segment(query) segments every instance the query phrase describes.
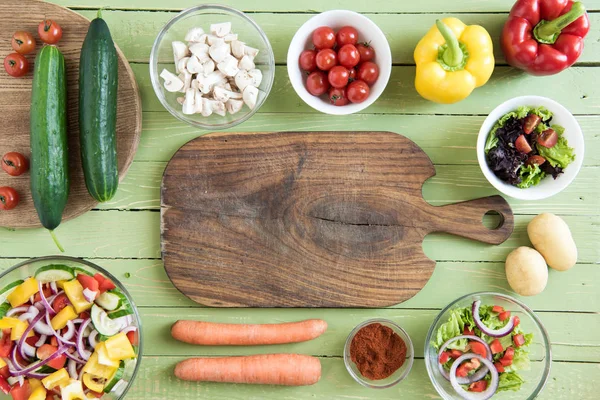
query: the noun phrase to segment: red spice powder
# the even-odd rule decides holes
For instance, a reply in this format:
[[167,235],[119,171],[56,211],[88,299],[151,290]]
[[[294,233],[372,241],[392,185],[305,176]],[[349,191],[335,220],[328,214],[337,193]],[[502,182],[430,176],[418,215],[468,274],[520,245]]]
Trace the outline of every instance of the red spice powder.
[[356,364],[358,369],[363,376],[372,380],[379,380],[384,379],[390,376],[404,364],[406,356],[407,348],[405,343],[401,337],[390,328],[379,323],[372,323],[360,329],[356,334],[351,342],[350,351],[351,360]]

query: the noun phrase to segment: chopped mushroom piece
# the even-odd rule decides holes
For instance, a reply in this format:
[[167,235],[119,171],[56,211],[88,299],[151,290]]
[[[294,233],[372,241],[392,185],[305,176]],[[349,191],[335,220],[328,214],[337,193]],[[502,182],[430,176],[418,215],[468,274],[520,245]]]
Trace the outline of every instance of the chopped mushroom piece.
[[248,74],[252,80],[252,85],[258,88],[260,85],[262,81],[263,76],[261,70],[255,68],[249,71],[248,70]]
[[186,70],[182,70],[184,71],[178,75],[179,79],[180,79],[184,82],[184,86],[183,87],[180,91],[184,93],[185,93],[185,91],[191,87],[192,74]]
[[225,104],[227,110],[231,115],[235,114],[241,110],[244,104],[242,100],[230,99]]
[[195,104],[195,113],[201,113],[202,111],[203,103],[202,98],[202,94],[199,90],[195,90],[195,100],[194,98]]
[[225,59],[225,58],[231,54],[231,49],[229,44],[222,42],[224,43],[211,45],[209,49],[209,54],[211,58],[216,62],[214,63],[219,63]]
[[205,77],[206,76],[214,71],[215,71],[216,66],[214,61],[211,59],[208,60],[202,64],[204,73]]
[[258,95],[258,89],[252,85],[248,85],[243,91],[243,100],[246,105],[252,110],[256,106]]
[[226,102],[230,99],[242,99],[242,93],[236,92],[230,91],[232,90],[228,90],[224,87],[220,86],[215,86],[213,90],[213,95],[214,99],[219,101]]
[[201,115],[207,117],[213,114],[212,106],[211,102],[213,101],[208,98],[204,97],[202,97],[202,106]]
[[216,36],[221,38],[225,36],[231,32],[231,22],[227,22],[223,23],[211,24],[210,29],[211,33]]
[[224,85],[227,81],[226,82],[225,75],[220,71],[215,71],[210,74],[206,76],[199,74],[197,78],[198,82],[198,86],[200,90],[203,94],[207,94],[212,91],[213,87],[221,83]]
[[245,43],[238,40],[235,40],[231,42],[231,49],[232,53],[236,58],[241,59],[244,55],[244,51]]
[[243,70],[241,70],[236,74],[235,79],[235,83],[239,90],[243,92],[246,87],[252,83],[252,79],[249,75],[247,71]]
[[208,54],[209,49],[209,45],[208,45],[204,43],[193,43],[189,48],[190,52],[194,55],[198,57],[202,55],[203,54]]
[[247,55],[244,55],[240,61],[238,66],[239,68],[247,71],[251,70],[255,68],[255,63],[253,62],[253,58]]
[[245,45],[244,48],[244,54],[254,58],[258,55],[259,51],[258,49]]
[[164,68],[160,75],[160,77],[164,79],[164,86],[167,91],[172,92],[176,92],[182,89],[185,83],[177,76],[165,69]]
[[238,39],[238,35],[236,34],[230,33],[223,37],[223,40],[226,42],[230,42],[234,41]]
[[185,70],[187,70],[187,63],[190,58],[191,57],[185,57],[178,61],[176,72],[177,70],[180,74],[181,73]]
[[185,36],[184,40],[188,42],[201,42],[202,36],[206,36],[204,30],[200,27],[195,27],[190,29],[189,29],[186,35]]
[[185,57],[189,55],[189,50],[186,44],[180,41],[173,41],[172,45],[174,60],[176,68],[176,72],[178,73],[181,71],[177,70],[177,66],[180,60]]
[[238,60],[234,57],[229,54],[217,65],[217,68],[227,76],[235,76],[239,71],[238,64]]
[[190,115],[195,113],[196,106],[195,105],[195,94],[196,90],[190,88],[186,90],[185,95],[185,99],[183,104],[182,109],[183,114]]
[[215,101],[213,104],[213,112],[221,116],[225,116],[226,114],[226,110],[225,105],[223,102],[219,101]]
[[198,58],[194,55],[192,55],[189,59],[187,65],[187,71],[193,74],[202,73],[204,72],[204,68],[203,65]]
[[182,105],[183,105],[185,98],[183,97],[177,97],[177,99],[176,99],[179,104]]
[[225,43],[224,39],[213,35],[207,35],[207,41],[208,45],[217,45]]

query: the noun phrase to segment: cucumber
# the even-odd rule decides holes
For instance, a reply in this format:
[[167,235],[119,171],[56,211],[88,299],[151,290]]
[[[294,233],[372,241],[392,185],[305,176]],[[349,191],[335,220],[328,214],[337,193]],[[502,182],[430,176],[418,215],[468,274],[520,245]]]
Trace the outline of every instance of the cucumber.
[[109,318],[114,319],[133,314],[133,309],[124,295],[120,294],[122,295],[121,302],[121,304],[119,308],[112,311],[109,311],[108,314]]
[[94,304],[91,309],[91,317],[92,323],[99,334],[106,336],[112,336],[118,333],[120,329],[120,325],[114,322],[106,313],[102,308]]
[[118,75],[118,56],[107,24],[101,17],[100,10],[96,19],[91,22],[81,50],[79,76],[79,117],[81,152],[82,164],[88,191],[93,198],[100,202],[105,202],[109,200],[115,195],[118,185],[118,174],[116,140],[116,126]]
[[43,365],[43,366],[39,368],[36,372],[42,374],[50,374],[57,371],[53,368],[47,365]]
[[7,285],[3,288],[0,291],[0,304],[5,303],[8,296],[9,295],[15,290],[15,288],[25,282],[22,280],[17,280]]
[[10,303],[2,303],[0,306],[0,318],[3,318],[6,314],[11,308],[11,307]]
[[80,267],[74,267],[74,269],[75,275],[80,274],[88,275],[93,277],[94,275],[90,272]]
[[105,393],[109,393],[120,379],[122,378],[124,374],[125,366],[123,361],[121,361],[120,365],[110,378],[108,379],[106,384],[103,390]]
[[66,281],[71,280],[75,277],[75,273],[73,268],[65,265],[50,265],[41,267],[36,271],[35,275],[35,279],[43,283],[46,283],[55,281],[66,280]]
[[122,297],[120,297],[124,295],[119,296],[120,293],[116,292],[115,293],[111,292],[105,292],[98,296],[95,300],[97,304],[106,310],[110,311],[118,309],[122,303]]
[[36,210],[43,226],[48,229],[60,250],[64,251],[58,242],[53,231],[61,223],[62,215],[68,199],[69,188],[68,154],[67,131],[67,97],[66,72],[64,56],[56,46],[46,44],[36,56],[31,97],[30,120],[30,145],[31,149],[30,170],[31,193]]

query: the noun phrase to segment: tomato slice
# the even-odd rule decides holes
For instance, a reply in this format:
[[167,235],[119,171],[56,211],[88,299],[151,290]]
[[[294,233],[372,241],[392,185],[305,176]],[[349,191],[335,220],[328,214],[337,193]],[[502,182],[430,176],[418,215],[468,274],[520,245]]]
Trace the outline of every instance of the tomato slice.
[[527,140],[525,136],[526,135],[520,135],[516,140],[515,145],[516,149],[520,152],[525,154],[529,153],[533,150],[532,149]]
[[0,376],[5,377],[3,378],[8,378],[10,375],[9,369],[8,365],[7,365],[0,369]]
[[497,354],[502,352],[504,350],[501,343],[498,339],[495,339],[491,342],[490,347],[490,348],[493,354]]
[[466,365],[467,364],[463,364],[459,366],[456,371],[456,376],[459,377],[465,377],[468,375],[469,369]]
[[439,357],[439,363],[441,364],[445,364],[450,358],[450,354],[447,352],[445,351],[441,353]]
[[499,359],[499,361],[504,367],[512,365],[513,360],[509,359],[502,357],[504,358]]
[[479,342],[474,341],[470,341],[469,344],[471,351],[476,354],[480,355],[483,357],[487,357],[487,351],[485,345]]
[[15,384],[10,391],[10,395],[12,396],[13,400],[27,400],[29,397],[31,393],[31,389],[30,388],[29,383],[26,379],[23,384],[24,385]]
[[523,131],[527,134],[528,134],[532,133],[539,124],[541,121],[541,117],[535,114],[529,114],[525,119],[523,123]]
[[40,339],[40,337],[36,335],[29,337],[25,339],[25,342],[30,345],[33,346],[34,346],[36,342]]
[[547,160],[543,157],[538,155],[532,155],[534,156],[530,156],[526,161],[525,164],[529,166],[530,165],[542,165]]
[[77,274],[77,279],[83,287],[84,289],[88,289],[95,292],[98,292],[99,288],[99,284],[97,280],[93,277],[85,274]]
[[[52,292],[50,288],[48,287],[44,287],[43,290],[44,297],[48,298],[49,297],[52,295]],[[34,295],[34,302],[42,301],[41,300],[41,296],[39,292]]]
[[453,349],[449,351],[449,354],[452,359],[456,359],[463,355],[464,354],[460,351],[455,349]]
[[475,382],[474,382],[469,385],[469,389],[468,390],[472,392],[484,392],[487,388],[487,381],[483,380]]
[[515,351],[513,347],[508,347],[506,350],[504,355],[503,358],[505,358],[509,360],[513,360]]
[[[41,360],[45,360],[58,350],[58,348],[49,344],[45,344],[38,348],[36,355]],[[47,363],[48,366],[57,370],[63,368],[66,362],[66,355],[63,354],[58,357]]]
[[11,333],[11,329],[6,329],[2,331],[2,337],[0,340],[0,357],[9,357],[12,350],[13,344],[13,343],[10,338]]
[[99,285],[99,289],[100,293],[102,293],[108,290],[112,290],[116,288],[115,284],[109,279],[98,273],[94,274],[94,278],[98,281]]
[[492,312],[497,313],[499,313],[504,312],[504,308],[503,307],[498,305],[494,305],[492,308]]
[[5,394],[9,394],[11,390],[11,386],[4,377],[0,377],[0,390]]
[[504,311],[499,314],[498,317],[500,321],[504,321],[510,318],[511,313],[509,312],[511,311]]
[[538,145],[539,144],[547,148],[551,148],[555,146],[558,140],[558,134],[554,130],[550,128],[542,132],[537,138]]
[[66,294],[62,293],[56,297],[52,305],[55,312],[57,313],[59,312],[67,306],[70,302]]
[[513,343],[514,343],[516,347],[520,347],[525,344],[525,339],[523,334],[518,334],[513,336]]
[[475,335],[474,331],[475,330],[468,327],[466,325],[463,331],[463,335],[473,335],[471,336]]
[[517,327],[520,323],[520,318],[517,316],[515,316],[514,319],[514,327]]
[[498,373],[502,373],[505,372],[504,366],[502,365],[500,361],[498,361],[494,363],[494,365],[496,368]]

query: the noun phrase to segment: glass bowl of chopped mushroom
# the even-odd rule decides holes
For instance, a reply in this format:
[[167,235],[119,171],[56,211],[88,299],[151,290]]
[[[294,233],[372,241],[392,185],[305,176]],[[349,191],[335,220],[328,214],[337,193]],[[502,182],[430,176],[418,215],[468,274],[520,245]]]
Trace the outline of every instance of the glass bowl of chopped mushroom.
[[243,122],[252,116],[264,103],[272,87],[275,70],[273,50],[265,33],[254,21],[242,12],[226,6],[209,4],[186,9],[170,20],[159,33],[153,45],[150,57],[150,75],[153,88],[160,102],[173,116],[193,126],[204,129],[227,129]]

